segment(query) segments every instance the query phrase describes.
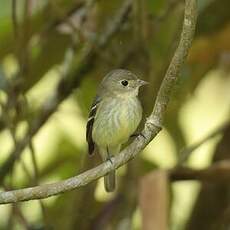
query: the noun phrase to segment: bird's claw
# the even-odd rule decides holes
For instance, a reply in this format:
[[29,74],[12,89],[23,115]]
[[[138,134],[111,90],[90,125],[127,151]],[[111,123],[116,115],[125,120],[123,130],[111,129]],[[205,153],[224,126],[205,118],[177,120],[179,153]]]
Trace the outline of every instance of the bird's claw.
[[114,164],[112,158],[113,157],[109,157],[107,160],[109,163],[110,161],[110,163],[113,167],[114,169]]
[[145,135],[141,133],[141,132],[139,133],[135,133],[130,136],[131,137],[136,137],[141,136],[145,139],[147,138],[144,136]]

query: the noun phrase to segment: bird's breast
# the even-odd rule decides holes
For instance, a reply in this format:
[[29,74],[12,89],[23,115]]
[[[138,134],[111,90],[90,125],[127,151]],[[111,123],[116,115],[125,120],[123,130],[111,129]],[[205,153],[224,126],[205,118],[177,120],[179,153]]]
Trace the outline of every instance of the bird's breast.
[[115,146],[123,143],[127,141],[131,134],[133,134],[140,122],[142,115],[142,108],[138,98],[134,97],[126,99],[122,98],[117,98],[105,100],[103,101],[98,109],[95,119],[93,129],[93,139],[97,145],[102,146]]

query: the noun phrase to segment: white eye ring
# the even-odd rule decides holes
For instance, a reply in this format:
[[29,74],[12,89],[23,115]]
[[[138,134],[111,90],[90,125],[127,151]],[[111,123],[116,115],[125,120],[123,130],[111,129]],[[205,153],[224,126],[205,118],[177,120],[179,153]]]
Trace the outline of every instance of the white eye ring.
[[121,81],[121,84],[124,86],[128,86],[128,84],[129,84],[127,80],[125,80],[125,79]]

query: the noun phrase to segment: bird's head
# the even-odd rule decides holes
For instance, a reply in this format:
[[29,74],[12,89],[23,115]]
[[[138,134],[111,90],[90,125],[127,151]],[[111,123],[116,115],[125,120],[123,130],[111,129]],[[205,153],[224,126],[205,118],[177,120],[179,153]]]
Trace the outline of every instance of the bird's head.
[[108,93],[112,95],[113,94],[120,96],[128,95],[129,96],[136,96],[138,95],[138,91],[141,86],[148,84],[147,82],[140,79],[134,74],[131,72],[127,70],[121,69],[117,69],[110,72],[106,75],[102,81],[101,86],[104,92]]

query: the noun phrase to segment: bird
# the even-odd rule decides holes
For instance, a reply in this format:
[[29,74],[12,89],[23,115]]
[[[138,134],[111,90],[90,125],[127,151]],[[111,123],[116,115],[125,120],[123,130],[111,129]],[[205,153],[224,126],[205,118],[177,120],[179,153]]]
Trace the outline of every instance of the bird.
[[[88,153],[91,155],[97,150],[103,161],[111,160],[111,158],[120,152],[122,145],[128,141],[130,137],[134,134],[142,118],[142,106],[138,97],[139,89],[142,86],[148,84],[147,82],[140,79],[133,73],[131,71],[124,69],[115,69],[110,72],[104,77],[99,86],[91,107],[90,110],[86,127],[86,138],[88,145]],[[104,176],[104,187],[107,192],[113,192],[116,186],[115,173],[115,169]]]

